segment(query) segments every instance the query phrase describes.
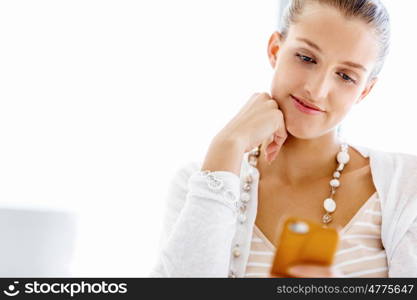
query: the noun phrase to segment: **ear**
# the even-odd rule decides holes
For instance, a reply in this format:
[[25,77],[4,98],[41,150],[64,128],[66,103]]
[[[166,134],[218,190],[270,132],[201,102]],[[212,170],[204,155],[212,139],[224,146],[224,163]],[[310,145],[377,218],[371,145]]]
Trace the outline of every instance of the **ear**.
[[372,89],[378,80],[378,78],[376,77],[374,78],[368,82],[366,86],[362,92],[360,96],[356,101],[355,104],[359,104],[369,93]]
[[278,52],[282,44],[283,38],[280,32],[276,31],[271,35],[268,44],[267,52],[270,63],[273,68],[275,68],[277,57]]

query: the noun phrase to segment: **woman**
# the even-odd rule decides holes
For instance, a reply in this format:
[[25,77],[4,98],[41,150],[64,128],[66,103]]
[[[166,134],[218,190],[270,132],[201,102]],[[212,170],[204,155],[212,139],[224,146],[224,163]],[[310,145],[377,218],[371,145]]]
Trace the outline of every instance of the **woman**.
[[417,195],[416,156],[378,151],[342,143],[337,134],[337,127],[353,106],[364,100],[375,84],[388,50],[389,40],[389,17],[383,5],[377,0],[293,0],[287,8],[281,32],[273,33],[268,44],[268,57],[274,72],[270,93],[256,93],[233,119],[213,138],[202,166],[195,164],[187,166],[178,173],[170,190],[159,259],[151,275],[169,277],[268,277],[278,237],[277,228],[283,216],[292,215],[311,219],[331,227],[340,229],[341,239],[333,266],[298,265],[288,271],[295,277],[417,277]]

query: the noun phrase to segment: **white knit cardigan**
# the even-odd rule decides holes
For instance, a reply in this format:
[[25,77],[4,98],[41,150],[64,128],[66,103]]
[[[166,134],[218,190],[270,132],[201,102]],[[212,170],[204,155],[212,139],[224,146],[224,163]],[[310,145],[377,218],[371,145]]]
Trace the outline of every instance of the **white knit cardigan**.
[[[256,218],[259,175],[257,169],[249,165],[246,153],[242,163],[240,178],[235,173],[220,171],[214,172],[211,181],[200,170],[200,164],[192,163],[181,169],[174,177],[167,196],[163,232],[161,233],[158,258],[150,274],[151,277],[243,277],[248,259],[253,228]],[[370,166],[374,184],[381,202],[382,219],[381,238],[386,252],[389,271],[388,277],[417,277],[417,156],[409,154],[385,152],[360,146],[349,145],[357,150],[365,157],[370,157]],[[247,206],[247,220],[243,224],[237,220],[239,199],[244,176],[251,171],[254,177],[251,192],[251,199]],[[238,243],[241,255],[236,257],[232,254],[232,250]]]

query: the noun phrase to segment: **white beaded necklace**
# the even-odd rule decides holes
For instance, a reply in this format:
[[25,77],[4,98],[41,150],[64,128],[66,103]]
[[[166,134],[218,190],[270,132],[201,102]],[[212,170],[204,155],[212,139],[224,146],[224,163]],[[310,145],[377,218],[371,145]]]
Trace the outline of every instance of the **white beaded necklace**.
[[[337,189],[340,185],[340,177],[345,165],[349,162],[350,158],[348,151],[348,144],[344,142],[341,145],[341,150],[337,153],[336,160],[338,162],[338,166],[333,174],[333,178],[329,182],[331,189],[330,196],[323,201],[323,207],[325,212],[322,218],[322,223],[329,224],[333,219],[331,214],[336,210],[336,203],[334,199],[333,199]],[[253,179],[251,172],[249,172],[244,178],[243,191],[241,194],[240,200],[241,202],[239,218],[240,222],[243,223],[246,221],[246,210],[247,204],[251,198],[249,193]],[[248,162],[252,167],[256,168],[259,156],[260,156],[260,146],[251,151],[248,156]]]

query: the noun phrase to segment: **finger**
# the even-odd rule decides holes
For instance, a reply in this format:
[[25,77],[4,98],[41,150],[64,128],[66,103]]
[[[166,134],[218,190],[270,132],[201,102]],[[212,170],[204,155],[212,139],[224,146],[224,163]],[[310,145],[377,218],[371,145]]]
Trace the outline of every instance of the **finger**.
[[288,136],[288,134],[285,128],[283,129],[285,130],[280,130],[274,133],[274,139],[276,143],[281,145],[284,144]]
[[270,163],[275,160],[275,159],[278,154],[281,147],[281,145],[276,143],[277,142],[273,141],[267,146],[265,150],[266,154],[266,159],[268,163]]
[[271,155],[273,153],[277,152],[281,146],[280,144],[279,144],[274,141],[271,141],[273,142],[269,143],[265,149],[265,151],[267,155]]
[[305,265],[296,265],[291,267],[286,271],[291,275],[296,277],[311,278],[321,278],[338,277],[342,277],[342,273],[337,270],[333,267],[329,266],[311,265],[303,264]]
[[273,99],[270,95],[270,94],[266,92],[261,92],[263,93],[258,93],[258,95],[257,95],[259,99],[266,100],[273,100]]
[[284,143],[288,136],[288,133],[285,124],[285,122],[283,127],[282,125],[278,127],[274,134],[274,138],[279,144],[279,141],[282,145]]
[[286,277],[275,274],[270,273],[269,276],[271,278],[284,278]]
[[270,161],[272,164],[273,160],[274,162],[275,160],[279,154],[281,147],[281,145],[278,145],[277,148],[277,150],[271,153],[270,156]]
[[268,160],[268,155],[269,151],[268,148],[271,144],[272,143],[274,142],[274,136],[272,135],[266,140],[265,140],[263,144],[266,145],[265,148],[264,154],[265,160],[269,161]]
[[249,110],[252,105],[261,94],[262,93],[255,93],[251,95],[251,96],[239,111],[237,115],[242,114]]
[[268,145],[265,150],[266,154],[267,161],[270,163],[275,160],[278,155],[283,144],[284,144],[287,137],[287,134],[285,130],[284,135],[285,136],[279,136],[278,132],[277,134],[276,132],[273,137],[274,140],[268,144]]
[[265,156],[266,160],[268,163],[272,163],[275,160],[279,153],[281,148],[281,144],[278,144],[274,141],[273,141],[268,145],[266,146],[265,151]]

